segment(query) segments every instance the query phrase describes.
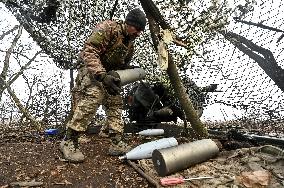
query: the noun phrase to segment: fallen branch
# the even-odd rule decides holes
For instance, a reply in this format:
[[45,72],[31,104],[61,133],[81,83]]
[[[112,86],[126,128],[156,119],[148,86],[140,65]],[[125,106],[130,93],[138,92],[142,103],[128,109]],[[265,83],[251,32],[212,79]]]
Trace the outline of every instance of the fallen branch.
[[151,177],[143,172],[137,165],[129,160],[127,160],[127,163],[133,168],[143,177],[151,184],[158,188],[161,187],[157,181],[156,181]]
[[63,182],[56,182],[52,184],[54,185],[72,185],[72,183],[66,180]]
[[40,182],[32,181],[30,182],[14,182],[10,183],[10,186],[14,186],[25,187],[36,187],[44,185],[43,184],[43,182]]

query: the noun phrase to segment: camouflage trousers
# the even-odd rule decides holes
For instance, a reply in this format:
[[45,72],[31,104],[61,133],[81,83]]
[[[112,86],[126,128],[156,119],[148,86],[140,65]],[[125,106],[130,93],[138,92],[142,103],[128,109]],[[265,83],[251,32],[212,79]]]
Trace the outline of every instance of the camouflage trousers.
[[123,103],[122,96],[120,95],[112,96],[114,95],[109,95],[101,83],[96,81],[91,80],[90,77],[84,68],[79,70],[78,75],[76,79],[76,85],[73,90],[73,109],[74,113],[71,119],[67,124],[67,127],[77,131],[86,131],[87,128],[91,121],[95,116],[96,112],[100,105],[103,105],[106,113],[107,119],[106,123],[102,129],[112,129],[118,132],[123,132],[123,128],[124,124],[121,117],[122,113]]

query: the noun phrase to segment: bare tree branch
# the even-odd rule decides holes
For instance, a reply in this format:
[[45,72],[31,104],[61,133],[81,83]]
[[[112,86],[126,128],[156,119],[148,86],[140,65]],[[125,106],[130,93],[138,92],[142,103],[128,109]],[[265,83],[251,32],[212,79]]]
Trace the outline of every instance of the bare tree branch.
[[20,27],[17,25],[16,24],[13,28],[5,32],[2,32],[4,33],[0,36],[0,40],[1,40],[7,35],[8,35]]
[[[70,61],[63,60],[65,59],[62,54],[53,52],[51,46],[52,46],[52,42],[39,31],[35,29],[35,27],[33,25],[29,16],[25,14],[25,12],[21,6],[20,6],[15,2],[11,3],[5,5],[11,10],[18,21],[30,35],[33,39],[41,48],[41,49],[45,51],[46,54],[53,58],[55,62],[59,65],[62,65],[63,68],[68,69],[70,68]],[[72,50],[71,48],[66,51],[68,51],[73,52],[70,54],[76,54],[76,53],[73,48]],[[14,9],[16,8],[20,10],[19,11],[15,11]],[[68,66],[69,66],[69,67],[65,67],[65,65]]]
[[281,32],[283,33],[284,31],[279,29],[268,26],[261,23],[256,23],[249,21],[245,21],[240,19],[236,17],[233,19],[237,22],[243,23],[249,25],[251,25],[259,27],[263,29],[267,29],[272,31]]
[[[24,79],[28,87],[28,92],[26,94],[28,97],[26,101],[25,102],[25,109],[29,109],[29,106],[30,104],[32,107],[33,103],[34,96],[32,96],[33,89],[37,82],[36,75],[33,75],[32,83],[29,83],[28,79],[23,73],[22,76]],[[20,122],[22,123],[24,118],[26,117],[23,115],[22,115],[19,121]],[[31,104],[30,103],[31,101]]]
[[[20,71],[18,72],[11,78],[9,80],[7,83],[7,85],[12,85],[10,84],[14,83],[14,81],[18,79],[18,77],[22,75],[24,71],[28,69],[28,68],[31,64],[36,58],[41,52],[42,54],[42,51],[38,51],[29,61],[28,63],[21,67]],[[7,88],[4,86],[3,90],[4,90]]]
[[9,64],[10,58],[12,51],[20,37],[21,36],[23,27],[21,26],[20,25],[18,32],[18,33],[15,37],[10,47],[7,51],[5,56],[4,65],[3,69],[0,75],[0,77],[4,78],[2,79],[5,80],[6,80],[7,72],[9,68]]
[[40,130],[40,125],[30,113],[21,103],[19,99],[16,95],[15,93],[5,81],[6,80],[2,80],[4,79],[0,77],[0,81],[4,84],[7,89],[8,92],[10,96],[13,100],[20,111],[27,119],[31,121],[32,125],[34,125],[37,130]]
[[[26,55],[20,52],[16,51],[12,51],[11,53],[14,54],[19,55],[29,60],[31,59]],[[8,53],[7,52],[7,50],[1,50],[0,48],[0,52]]]
[[169,24],[166,22],[164,18],[160,12],[158,8],[152,1],[150,2],[147,0],[140,0],[140,2],[145,12],[150,12],[152,17],[153,17],[153,18],[162,28],[163,29],[171,29]]
[[112,19],[115,11],[118,4],[118,0],[116,0],[113,7],[111,12],[110,15],[110,19]]
[[265,24],[260,23],[256,23],[249,21],[240,20],[240,19],[236,17],[233,19],[237,22],[244,23],[244,24],[256,26],[264,29],[268,29],[269,30],[283,33],[278,39],[277,42],[278,43],[284,36],[284,31],[279,29],[264,25]]
[[16,46],[16,44],[20,37],[22,33],[23,26],[20,26],[17,34],[13,40],[13,41],[10,47],[7,51],[5,57],[3,69],[0,75],[0,102],[2,97],[2,96],[4,89],[3,90],[4,86],[4,83],[2,81],[6,82],[6,78],[8,73],[10,57],[14,47]]
[[284,38],[284,34],[283,34],[278,38],[277,43]]
[[284,77],[284,69],[281,68],[276,61],[272,52],[269,50],[257,45],[244,37],[232,32],[221,32],[222,35],[229,41],[238,48],[238,49],[258,63],[258,64],[265,72],[275,83],[283,92],[284,90],[284,81],[283,83]]

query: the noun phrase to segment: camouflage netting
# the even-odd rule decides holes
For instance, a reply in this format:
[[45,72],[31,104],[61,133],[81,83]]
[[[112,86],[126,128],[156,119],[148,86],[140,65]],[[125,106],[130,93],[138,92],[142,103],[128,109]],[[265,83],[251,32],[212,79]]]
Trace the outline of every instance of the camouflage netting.
[[[209,104],[217,103],[221,103],[232,106],[239,109],[245,109],[248,114],[262,117],[267,116],[271,118],[279,117],[283,117],[284,99],[283,92],[275,84],[271,79],[257,63],[220,36],[219,39],[206,44],[206,48],[212,49],[206,56],[206,60],[213,60],[209,63],[205,63],[202,59],[197,59],[192,65],[190,72],[199,84],[219,83],[219,89],[223,92],[212,93]],[[239,34],[258,45],[271,51],[279,66],[284,67],[283,45],[284,40],[278,41],[284,32],[277,32],[262,28],[237,22],[232,22],[229,26],[229,30]],[[246,15],[243,19],[248,22],[260,23],[280,30],[283,29],[283,4],[278,1],[263,1],[254,6],[254,11]]]
[[[283,92],[256,62],[242,52],[234,45],[226,39],[218,27],[231,31],[251,41],[257,45],[271,51],[279,67],[283,69],[284,63],[281,54],[283,50],[283,41],[280,37],[283,33],[283,6],[280,1],[275,0],[255,2],[235,0],[225,4],[216,0],[187,1],[173,0],[154,0],[165,19],[171,26],[175,34],[185,40],[194,44],[186,49],[194,49],[192,54],[184,53],[181,47],[170,46],[170,50],[179,58],[178,65],[182,74],[186,74],[200,86],[205,86],[212,83],[217,83],[219,92],[211,93],[208,105],[218,103],[227,105],[237,109],[245,109],[247,115],[254,115],[259,118],[266,117],[280,119],[283,115]],[[44,7],[50,7],[50,3],[59,2],[55,0],[24,1],[20,0],[16,1],[1,1],[11,10],[16,17],[24,26],[31,36],[48,55],[53,58],[58,67],[68,69],[76,62],[77,55],[82,46],[85,39],[90,33],[93,26],[100,21],[109,19],[115,2],[111,1],[85,1],[81,0],[61,1],[60,5],[56,11],[56,15],[47,15],[48,20],[40,14],[44,12]],[[162,77],[157,68],[156,60],[148,26],[145,33],[136,43],[138,47],[133,62],[147,69],[150,76],[154,76],[153,81]],[[204,14],[208,21],[206,10],[210,7],[210,3],[217,4],[217,9],[211,8],[215,15],[219,14],[225,20],[223,24],[216,21],[216,26],[214,35],[204,28],[205,32],[203,39],[194,34],[199,24],[204,25],[197,17]],[[113,15],[113,19],[123,19],[129,10],[137,6],[141,8],[139,1],[132,1],[120,0]],[[253,26],[239,21],[253,22],[259,26]],[[260,28],[264,25],[270,27]],[[194,46],[199,44],[198,49]],[[260,56],[264,54],[255,53]]]

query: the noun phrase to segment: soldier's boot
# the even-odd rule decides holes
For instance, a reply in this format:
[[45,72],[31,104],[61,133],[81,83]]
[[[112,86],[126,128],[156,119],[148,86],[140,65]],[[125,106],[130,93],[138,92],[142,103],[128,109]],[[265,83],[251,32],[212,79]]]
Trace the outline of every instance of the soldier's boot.
[[108,154],[112,156],[117,156],[122,155],[128,152],[131,148],[127,143],[123,141],[122,134],[117,132],[114,132],[110,131],[109,136],[110,134],[111,141],[110,148],[109,146]]
[[85,158],[85,157],[81,151],[79,149],[79,143],[78,141],[79,137],[79,133],[76,131],[70,128],[67,128],[66,134],[64,139],[60,144],[60,150],[63,154],[64,158],[70,162],[76,163],[83,162]]

